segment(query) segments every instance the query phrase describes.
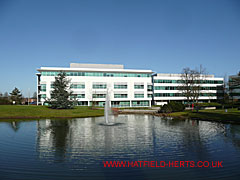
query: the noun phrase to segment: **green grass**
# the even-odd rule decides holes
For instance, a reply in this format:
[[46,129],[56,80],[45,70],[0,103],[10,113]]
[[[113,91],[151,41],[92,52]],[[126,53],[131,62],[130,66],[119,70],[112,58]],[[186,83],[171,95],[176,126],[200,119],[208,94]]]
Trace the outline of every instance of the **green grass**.
[[200,110],[197,114],[194,110],[194,112],[190,111],[179,112],[173,113],[170,114],[171,117],[180,117],[196,119],[205,120],[215,121],[226,122],[233,122],[240,123],[240,110],[237,110],[236,108],[234,109],[228,109],[228,112],[224,112],[226,111],[222,109],[218,110]]
[[51,109],[45,106],[33,106],[13,105],[0,105],[0,119],[25,119],[23,118],[30,119],[51,118],[71,118],[84,117],[88,117],[103,116],[104,114],[104,110],[102,109],[92,109],[89,107],[76,107],[73,109]]

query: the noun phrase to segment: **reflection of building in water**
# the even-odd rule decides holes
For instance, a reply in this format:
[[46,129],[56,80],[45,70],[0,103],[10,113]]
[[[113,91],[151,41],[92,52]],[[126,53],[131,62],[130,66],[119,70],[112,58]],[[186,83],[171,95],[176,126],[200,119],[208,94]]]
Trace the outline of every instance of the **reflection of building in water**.
[[15,121],[11,121],[10,123],[9,121],[9,124],[14,131],[17,131],[20,127],[20,122]]
[[209,139],[213,140],[220,130],[224,131],[224,127],[221,127],[217,124],[209,122],[200,122],[188,120],[182,121],[166,120],[156,117],[144,115],[140,116],[132,115],[121,115],[116,118],[115,122],[123,123],[116,126],[103,126],[99,124],[104,121],[104,117],[90,118],[82,118],[71,120],[46,120],[38,121],[37,127],[38,131],[37,145],[37,149],[41,158],[45,158],[49,160],[54,159],[59,161],[68,158],[77,159],[83,161],[87,158],[105,158],[110,157],[129,158],[133,158],[137,156],[142,157],[153,158],[159,154],[165,154],[170,157],[172,152],[181,155],[192,149],[193,155],[197,153],[200,158],[208,147]]
[[54,148],[53,139],[53,135],[51,127],[51,120],[42,120],[37,122],[37,147],[39,154],[40,157],[44,157],[46,154],[51,153]]

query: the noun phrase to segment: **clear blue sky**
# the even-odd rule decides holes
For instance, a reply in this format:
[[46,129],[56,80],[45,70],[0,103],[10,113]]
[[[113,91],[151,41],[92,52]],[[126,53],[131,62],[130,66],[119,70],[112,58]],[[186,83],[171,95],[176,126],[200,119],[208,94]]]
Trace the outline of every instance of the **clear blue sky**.
[[210,74],[221,76],[235,74],[240,70],[240,0],[234,0],[112,0],[107,1],[103,0],[68,0],[64,1],[58,0],[0,0],[0,92],[9,92],[16,86],[26,95],[29,87],[32,94],[36,89],[36,69],[42,66],[69,66],[69,62],[90,63],[101,63],[124,64],[126,68],[151,69],[160,73],[180,73],[184,67],[195,68],[202,64]]

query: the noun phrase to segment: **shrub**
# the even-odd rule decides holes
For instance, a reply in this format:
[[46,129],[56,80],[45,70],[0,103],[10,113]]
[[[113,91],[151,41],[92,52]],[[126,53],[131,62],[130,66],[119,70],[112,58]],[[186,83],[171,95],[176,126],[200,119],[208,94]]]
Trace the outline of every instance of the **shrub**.
[[176,102],[171,102],[169,103],[164,105],[158,112],[160,113],[164,113],[179,112],[184,111],[185,107],[182,103]]

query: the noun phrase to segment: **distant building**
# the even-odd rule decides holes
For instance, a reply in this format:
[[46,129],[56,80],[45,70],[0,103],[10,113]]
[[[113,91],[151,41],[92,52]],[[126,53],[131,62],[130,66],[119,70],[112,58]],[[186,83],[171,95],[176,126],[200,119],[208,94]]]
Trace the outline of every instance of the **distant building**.
[[37,98],[22,98],[21,104],[26,105],[30,104],[31,105],[36,105],[37,103]]
[[230,98],[231,98],[236,101],[239,100],[240,100],[240,72],[236,75],[229,76],[229,92]]
[[[153,100],[154,104],[159,105],[161,105],[165,104],[170,101],[178,101],[186,104],[187,98],[183,96],[182,92],[178,87],[182,85],[181,82],[181,74],[162,74],[158,73],[160,74],[155,74],[153,77],[153,94],[154,92]],[[203,75],[199,78],[201,85],[200,83],[201,89],[199,98],[199,102],[209,102],[216,101],[217,99],[217,92],[218,86],[222,86],[223,84],[223,78],[217,78],[213,76],[215,75]]]

